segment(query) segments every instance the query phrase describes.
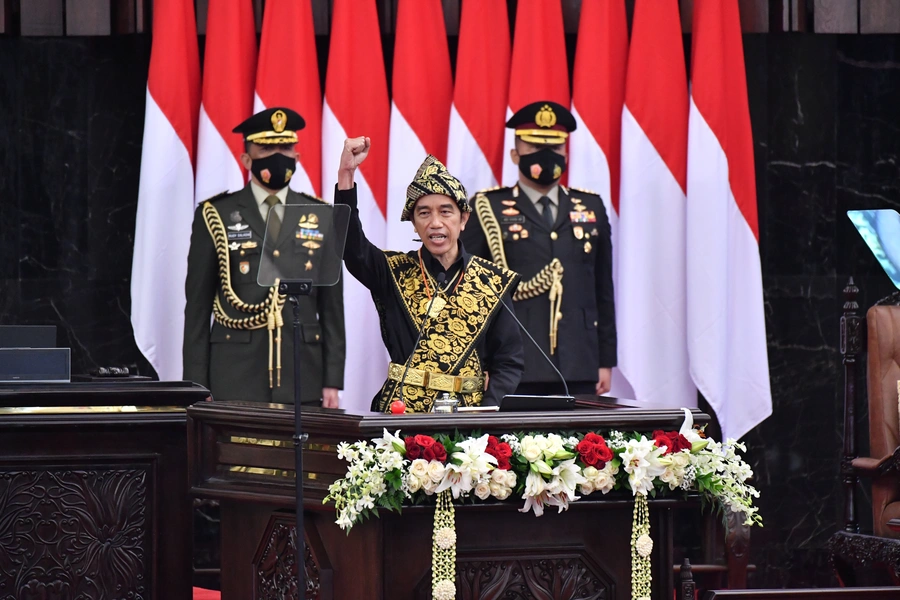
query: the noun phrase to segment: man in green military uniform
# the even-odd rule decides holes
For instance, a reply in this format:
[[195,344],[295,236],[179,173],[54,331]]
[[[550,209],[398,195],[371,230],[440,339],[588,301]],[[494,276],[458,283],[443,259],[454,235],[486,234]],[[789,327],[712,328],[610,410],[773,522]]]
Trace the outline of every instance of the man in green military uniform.
[[[571,394],[602,394],[610,390],[611,367],[616,366],[616,337],[610,229],[603,202],[597,194],[560,185],[559,181],[567,166],[566,137],[576,126],[575,119],[566,107],[550,101],[540,101],[525,106],[511,117],[505,126],[515,129],[515,147],[511,152],[511,160],[520,167],[519,181],[514,187],[501,187],[477,193],[473,199],[473,220],[463,233],[464,246],[474,254],[487,258],[522,275],[522,280],[513,297],[517,315],[566,378]],[[528,342],[525,346],[525,372],[517,392],[521,394],[561,394],[563,389],[558,376],[534,347]]]
[[[296,167],[297,132],[306,125],[300,114],[287,108],[269,108],[251,117],[233,129],[244,136],[245,153],[241,155],[242,164],[251,174],[251,180],[242,190],[207,200],[198,207],[194,217],[187,271],[184,346],[183,350],[184,378],[209,387],[215,400],[240,400],[285,403],[293,403],[293,359],[292,310],[275,288],[261,287],[257,282],[267,221],[273,261],[305,261],[307,271],[316,267],[317,251],[326,240],[300,234],[300,227],[293,218],[283,221],[287,204],[324,204],[320,199],[290,190],[288,185]],[[342,283],[332,287],[315,287],[310,295],[300,297],[302,402],[338,408],[338,392],[343,386],[345,342]]]

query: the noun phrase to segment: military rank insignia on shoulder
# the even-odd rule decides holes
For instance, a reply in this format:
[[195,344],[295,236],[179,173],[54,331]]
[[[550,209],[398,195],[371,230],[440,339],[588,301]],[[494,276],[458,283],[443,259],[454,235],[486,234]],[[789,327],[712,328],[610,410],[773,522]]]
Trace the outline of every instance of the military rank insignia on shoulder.
[[583,188],[574,187],[570,187],[567,189],[584,194],[592,195],[595,196],[600,197],[600,194],[592,190],[585,189]]
[[480,195],[485,196],[493,192],[505,189],[510,189],[503,186],[498,185],[480,190],[474,195],[478,196]]

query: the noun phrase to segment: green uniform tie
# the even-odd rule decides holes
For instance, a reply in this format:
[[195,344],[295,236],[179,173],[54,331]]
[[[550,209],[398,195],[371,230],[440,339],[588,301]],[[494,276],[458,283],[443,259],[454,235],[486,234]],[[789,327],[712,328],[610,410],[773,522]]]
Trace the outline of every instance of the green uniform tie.
[[267,216],[268,225],[267,226],[270,233],[270,238],[273,243],[277,241],[279,236],[282,223],[281,219],[278,215],[277,211],[273,210],[276,205],[280,203],[279,198],[275,195],[270,195],[265,199],[265,203],[270,207]]

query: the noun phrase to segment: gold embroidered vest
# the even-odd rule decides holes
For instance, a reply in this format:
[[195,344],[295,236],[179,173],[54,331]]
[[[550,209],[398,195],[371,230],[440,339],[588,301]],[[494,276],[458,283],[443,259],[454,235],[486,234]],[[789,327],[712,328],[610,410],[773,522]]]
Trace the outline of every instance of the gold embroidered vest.
[[[410,358],[409,372],[417,371],[417,377],[407,373],[402,395],[407,409],[416,412],[428,412],[448,382],[457,381],[455,394],[463,406],[479,405],[483,397],[483,373],[476,347],[498,309],[502,310],[500,299],[518,279],[517,274],[478,257],[472,257],[466,266],[461,280],[455,288],[439,294],[446,302],[428,322],[420,341]],[[426,317],[429,299],[419,263],[406,253],[385,252],[395,288],[416,331],[420,330]],[[388,413],[391,402],[400,398],[400,374],[388,378],[382,388],[377,409]],[[422,386],[423,371],[434,384]],[[473,391],[471,383],[477,380],[481,381],[481,387]]]

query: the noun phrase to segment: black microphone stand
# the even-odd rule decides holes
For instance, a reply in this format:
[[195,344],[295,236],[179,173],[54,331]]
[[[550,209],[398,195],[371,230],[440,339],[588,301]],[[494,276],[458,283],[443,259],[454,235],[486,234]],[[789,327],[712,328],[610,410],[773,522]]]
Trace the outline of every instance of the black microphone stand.
[[304,279],[296,280],[282,280],[279,284],[279,293],[287,295],[293,309],[293,366],[294,388],[294,413],[295,423],[293,439],[295,454],[295,486],[296,534],[297,586],[298,600],[304,600],[306,589],[305,564],[305,539],[303,497],[303,474],[302,443],[306,441],[309,436],[302,432],[301,408],[300,335],[301,330],[299,297],[310,295],[312,288],[312,280]]
[[[570,401],[575,399],[570,394],[565,379],[557,367],[544,351],[517,317],[510,307],[507,306],[503,299],[494,289],[486,275],[482,274],[480,278],[482,283],[487,287],[518,325],[521,331],[525,333],[528,338],[559,377],[563,385],[565,392],[565,397],[555,396],[558,398],[562,398]],[[551,398],[554,396],[547,396]]]

